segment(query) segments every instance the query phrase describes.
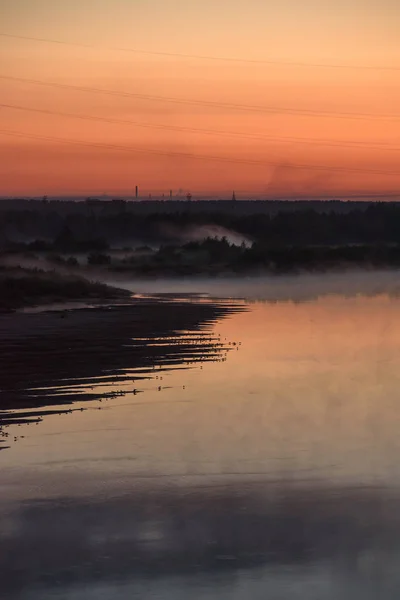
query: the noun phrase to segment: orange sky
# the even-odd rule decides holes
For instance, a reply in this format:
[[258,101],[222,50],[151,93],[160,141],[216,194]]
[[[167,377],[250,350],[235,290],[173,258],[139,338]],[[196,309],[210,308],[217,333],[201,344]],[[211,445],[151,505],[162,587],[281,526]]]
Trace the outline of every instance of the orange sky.
[[[397,0],[367,0],[361,4],[353,0],[282,0],[279,4],[258,0],[196,0],[186,3],[176,0],[71,0],[66,4],[47,0],[18,0],[0,4],[0,32],[70,42],[58,44],[0,37],[1,75],[67,85],[59,88],[0,78],[0,195],[130,193],[136,184],[147,193],[182,189],[204,194],[236,190],[237,195],[290,196],[352,194],[387,194],[399,192],[400,120],[381,117],[400,114],[400,47],[397,38],[400,27],[400,7]],[[239,58],[250,61],[276,61],[280,64],[183,58],[127,52],[122,48],[202,56]],[[366,67],[391,67],[395,69],[305,67],[281,62],[344,65]],[[123,95],[70,89],[75,85],[119,92]],[[34,109],[100,118],[95,120],[25,110]],[[47,136],[85,143],[77,145],[43,138]],[[5,130],[33,136],[24,138],[6,135]],[[345,118],[344,113],[354,113],[359,118]],[[193,100],[192,105],[171,100]],[[143,94],[146,99],[128,94]]]

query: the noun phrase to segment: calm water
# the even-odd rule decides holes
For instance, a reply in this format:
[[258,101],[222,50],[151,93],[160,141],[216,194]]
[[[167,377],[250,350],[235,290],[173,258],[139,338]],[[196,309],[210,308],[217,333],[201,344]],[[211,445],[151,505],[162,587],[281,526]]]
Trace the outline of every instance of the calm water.
[[303,301],[237,301],[247,311],[231,314],[209,329],[230,348],[226,360],[193,364],[189,370],[163,370],[140,383],[141,394],[126,393],[107,402],[85,403],[85,412],[48,416],[38,425],[9,427],[10,448],[0,453],[1,496],[0,501],[0,582],[6,597],[26,600],[111,598],[194,599],[390,599],[400,597],[400,440],[399,430],[400,348],[400,298],[383,294],[365,296],[326,295]]

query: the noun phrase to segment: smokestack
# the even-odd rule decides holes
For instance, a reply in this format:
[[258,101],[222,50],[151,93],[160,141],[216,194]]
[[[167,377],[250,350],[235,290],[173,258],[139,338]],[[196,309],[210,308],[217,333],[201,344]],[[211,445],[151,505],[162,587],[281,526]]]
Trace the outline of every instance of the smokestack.
[[170,199],[172,199],[173,192],[172,191],[171,189],[169,195],[170,195]]
[[136,186],[135,190],[135,194],[136,200],[138,197],[138,193],[139,189],[138,191],[138,186]]

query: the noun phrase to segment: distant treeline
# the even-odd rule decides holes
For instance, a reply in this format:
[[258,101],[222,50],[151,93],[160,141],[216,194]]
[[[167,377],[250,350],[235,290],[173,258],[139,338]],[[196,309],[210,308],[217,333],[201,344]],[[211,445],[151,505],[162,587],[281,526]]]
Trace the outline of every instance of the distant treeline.
[[[218,240],[209,238],[200,242],[192,242],[179,246],[171,245],[161,246],[159,250],[145,254],[135,253],[125,258],[108,261],[109,268],[121,272],[149,276],[164,276],[217,275],[223,273],[239,274],[262,273],[280,274],[355,268],[375,268],[400,267],[400,244],[383,244],[328,246],[285,246],[276,247],[255,243],[249,248],[244,245],[238,246],[229,243],[226,239]],[[101,255],[98,264],[106,264],[105,257]],[[93,260],[91,264],[97,263]]]
[[[373,202],[377,203],[377,200],[341,200],[337,199],[317,200],[313,199],[289,200],[278,199],[274,200],[219,200],[215,199],[186,201],[182,199],[163,200],[149,199],[137,201],[111,200],[97,200],[93,199],[79,200],[66,199],[62,200],[14,199],[0,199],[0,211],[17,210],[17,211],[32,210],[46,213],[54,211],[60,214],[82,213],[108,214],[122,212],[141,214],[188,212],[194,214],[210,211],[215,212],[228,212],[232,214],[275,214],[279,212],[306,210],[311,209],[317,212],[328,212],[332,211],[346,213],[355,210],[364,210]],[[392,203],[400,201],[400,197],[393,197]]]
[[316,209],[315,202],[309,205],[302,203],[302,208],[293,203],[274,213],[260,212],[260,203],[251,203],[255,211],[242,214],[227,209],[232,202],[202,203],[202,210],[194,210],[185,203],[178,203],[175,211],[159,209],[145,213],[140,210],[95,211],[86,206],[76,204],[76,210],[65,211],[62,202],[46,205],[48,209],[42,210],[42,202],[32,203],[29,210],[0,209],[0,244],[3,249],[13,244],[35,244],[32,250],[83,251],[103,251],[110,247],[134,246],[140,244],[178,244],[214,236],[215,231],[222,232],[218,237],[237,235],[258,246],[273,248],[293,246],[339,246],[348,245],[391,244],[400,242],[400,203],[362,203],[361,207],[351,203],[343,203],[345,210],[338,210],[337,203],[320,203]]

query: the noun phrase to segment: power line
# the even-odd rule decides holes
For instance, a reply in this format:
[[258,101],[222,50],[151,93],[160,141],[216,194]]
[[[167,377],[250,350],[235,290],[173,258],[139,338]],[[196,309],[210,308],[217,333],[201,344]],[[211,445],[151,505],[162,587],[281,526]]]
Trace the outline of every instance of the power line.
[[238,159],[220,156],[195,154],[184,152],[174,152],[148,149],[116,144],[93,142],[88,142],[80,140],[73,140],[51,136],[47,136],[16,131],[12,130],[0,129],[0,134],[16,137],[49,141],[65,144],[80,145],[102,149],[120,150],[142,154],[146,154],[169,157],[170,158],[185,158],[209,161],[217,161],[230,163],[243,164],[274,168],[288,167],[287,168],[308,170],[365,173],[380,175],[399,175],[399,171],[388,171],[368,168],[340,167],[324,165],[314,165],[276,162],[246,159]]
[[205,134],[215,136],[239,137],[244,139],[261,140],[282,143],[289,143],[313,145],[321,145],[337,147],[362,148],[375,149],[384,149],[392,151],[400,151],[400,147],[393,147],[393,144],[383,143],[366,144],[362,142],[341,140],[336,141],[312,138],[279,137],[228,131],[217,130],[160,124],[145,123],[126,119],[122,119],[80,114],[43,109],[12,104],[8,104],[0,103],[1,108],[31,112],[42,114],[66,117],[92,121],[129,125],[141,128],[182,132],[188,132]]
[[300,109],[271,106],[242,105],[233,103],[225,103],[221,102],[179,98],[173,97],[143,94],[98,88],[68,84],[4,75],[0,75],[0,79],[10,81],[19,82],[49,87],[109,95],[128,98],[135,98],[145,100],[175,103],[180,104],[245,111],[264,113],[275,113],[298,114],[306,116],[331,117],[333,118],[363,120],[381,120],[396,121],[400,119],[400,115],[378,115],[371,113],[351,113],[339,112],[319,111],[308,109]]
[[331,63],[312,63],[293,61],[282,61],[263,59],[251,59],[192,54],[144,50],[140,49],[108,46],[104,47],[98,45],[46,38],[5,33],[0,31],[0,36],[6,38],[37,42],[71,46],[90,49],[102,47],[109,50],[153,56],[158,56],[176,58],[227,62],[249,64],[259,64],[283,66],[294,66],[308,68],[323,68],[361,70],[374,71],[400,71],[400,67],[396,66],[374,65],[333,64]]

